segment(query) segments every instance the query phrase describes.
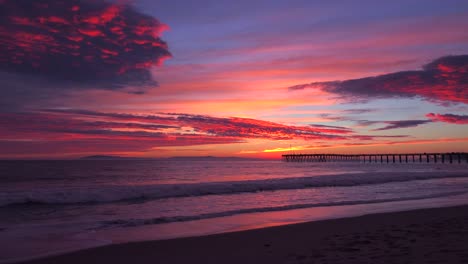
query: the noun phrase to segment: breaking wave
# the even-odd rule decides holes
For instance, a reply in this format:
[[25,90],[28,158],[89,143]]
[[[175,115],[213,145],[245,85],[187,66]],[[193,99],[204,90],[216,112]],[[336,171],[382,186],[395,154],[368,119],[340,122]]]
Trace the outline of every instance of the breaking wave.
[[121,202],[139,200],[148,200],[181,197],[234,194],[240,193],[297,189],[331,187],[342,187],[400,182],[446,178],[455,178],[468,177],[468,173],[455,173],[433,172],[416,173],[368,173],[325,175],[309,177],[285,178],[239,181],[211,182],[187,184],[162,184],[140,185],[100,185],[96,187],[50,187],[26,191],[8,191],[0,193],[0,206],[4,206],[16,204],[68,204]]

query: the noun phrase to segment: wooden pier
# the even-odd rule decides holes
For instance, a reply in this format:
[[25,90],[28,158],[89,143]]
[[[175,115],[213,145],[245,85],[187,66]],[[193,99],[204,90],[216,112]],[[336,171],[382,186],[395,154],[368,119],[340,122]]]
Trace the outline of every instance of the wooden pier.
[[399,154],[286,154],[282,155],[283,160],[287,162],[351,162],[374,163],[451,163],[461,163],[465,161],[468,163],[468,153],[464,152],[452,152],[450,153],[421,153]]

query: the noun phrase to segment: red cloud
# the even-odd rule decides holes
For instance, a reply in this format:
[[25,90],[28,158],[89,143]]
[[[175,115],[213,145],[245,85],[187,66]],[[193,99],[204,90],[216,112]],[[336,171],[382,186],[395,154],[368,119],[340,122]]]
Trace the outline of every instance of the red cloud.
[[[146,151],[155,147],[166,146],[187,146],[205,144],[221,144],[240,143],[253,138],[275,140],[289,140],[293,139],[316,140],[345,140],[349,139],[370,140],[379,137],[403,137],[401,136],[379,136],[357,135],[350,129],[342,127],[314,126],[294,126],[253,119],[232,117],[225,118],[202,115],[179,114],[169,113],[153,115],[141,115],[97,112],[84,110],[44,110],[34,113],[6,113],[0,114],[0,154],[40,153],[57,152],[63,145],[63,153],[121,151]],[[128,142],[128,148],[125,147]]]
[[173,128],[180,128],[185,127],[192,134],[201,134],[221,137],[244,138],[261,138],[277,140],[284,140],[296,138],[309,139],[329,138],[336,139],[344,139],[344,135],[353,133],[351,129],[337,127],[333,128],[323,127],[299,126],[291,126],[267,121],[245,118],[232,117],[228,118],[215,117],[203,115],[177,114],[170,113],[155,115],[139,115],[112,113],[106,113],[81,110],[44,110],[50,113],[54,113],[58,115],[69,115],[72,119],[81,116],[91,117],[119,122],[111,122],[114,126],[117,124],[140,124],[166,126]]
[[457,124],[468,124],[468,115],[464,115],[446,114],[438,114],[430,113],[425,116],[429,118],[433,121],[443,122]]
[[327,82],[318,82],[307,84],[298,85],[288,88],[291,90],[297,90],[309,88],[315,88],[339,95],[348,100],[367,100],[377,98],[410,97],[418,97],[430,101],[460,103],[468,104],[468,55],[462,55],[458,56],[450,56],[439,58],[424,66],[422,70],[416,71],[405,71],[376,76],[350,80]]
[[2,53],[0,70],[8,72],[40,76],[52,81],[73,82],[79,84],[85,84],[85,88],[94,88],[98,87],[112,89],[133,85],[154,85],[150,72],[150,67],[158,65],[166,58],[170,56],[166,43],[160,39],[160,35],[168,27],[154,18],[139,12],[128,5],[117,5],[101,0],[69,0],[65,1],[55,0],[3,0],[0,14],[2,18],[2,27],[0,31]]
[[257,138],[277,139],[281,140],[297,138],[309,139],[330,138],[340,139],[342,134],[352,133],[352,131],[347,129],[314,127],[304,126],[291,126],[260,120],[245,118],[232,117],[230,118],[221,118],[199,115],[177,114],[177,120],[183,124],[193,127],[197,131],[212,133],[218,135],[238,137]]

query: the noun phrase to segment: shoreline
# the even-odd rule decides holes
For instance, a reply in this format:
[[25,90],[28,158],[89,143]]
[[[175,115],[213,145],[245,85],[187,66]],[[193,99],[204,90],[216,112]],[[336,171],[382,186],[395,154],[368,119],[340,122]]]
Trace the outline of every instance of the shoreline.
[[303,263],[401,263],[405,262],[416,263],[468,263],[468,225],[468,205],[425,209],[396,212],[370,214],[361,216],[308,222],[211,235],[108,245],[18,263],[38,264],[47,263],[156,263]]

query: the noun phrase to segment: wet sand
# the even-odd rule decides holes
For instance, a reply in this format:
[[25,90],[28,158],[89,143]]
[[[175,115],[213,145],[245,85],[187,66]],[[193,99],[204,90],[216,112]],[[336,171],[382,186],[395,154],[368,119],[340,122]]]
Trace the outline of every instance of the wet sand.
[[133,263],[137,264],[154,263],[281,263],[468,263],[468,205],[445,208],[425,209],[403,212],[376,214],[357,217],[304,223],[275,227],[206,236],[156,241],[138,242],[105,246],[27,262],[31,264],[78,263]]

